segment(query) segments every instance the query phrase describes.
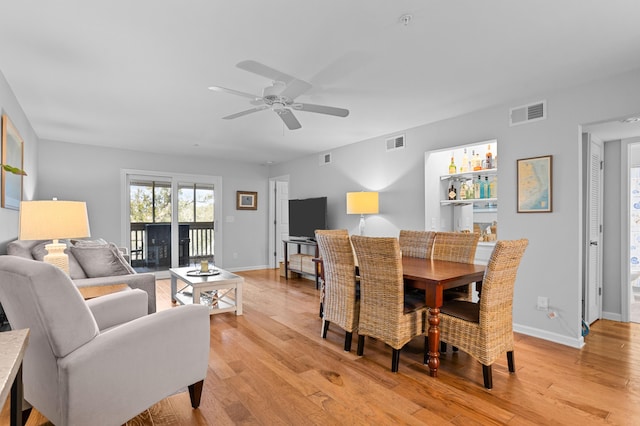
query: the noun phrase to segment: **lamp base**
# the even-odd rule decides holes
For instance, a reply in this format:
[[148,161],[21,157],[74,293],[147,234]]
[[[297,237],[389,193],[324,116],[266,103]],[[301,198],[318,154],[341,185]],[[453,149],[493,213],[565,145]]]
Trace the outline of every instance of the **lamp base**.
[[48,253],[48,254],[44,256],[43,261],[58,267],[64,271],[68,276],[69,272],[69,262],[68,255],[63,251],[68,247],[63,243],[58,243],[58,240],[53,240],[53,242],[44,246]]
[[365,219],[363,214],[361,214],[359,225],[359,234],[360,236],[364,236],[365,223]]

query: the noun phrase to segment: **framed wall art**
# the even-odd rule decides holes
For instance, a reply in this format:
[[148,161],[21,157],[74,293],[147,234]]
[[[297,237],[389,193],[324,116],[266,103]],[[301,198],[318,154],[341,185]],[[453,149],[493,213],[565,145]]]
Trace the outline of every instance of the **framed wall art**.
[[[2,151],[0,164],[7,165],[23,170],[23,141],[16,129],[11,122],[6,114],[3,114],[1,119],[2,123]],[[1,207],[9,209],[19,210],[23,190],[22,186],[23,182],[23,175],[11,173],[0,167],[1,173]]]
[[243,191],[237,191],[237,198],[236,196],[237,203],[237,207],[236,205],[237,210],[257,210],[258,195],[257,192]]
[[517,160],[517,213],[535,213],[552,212],[552,155],[536,157]]

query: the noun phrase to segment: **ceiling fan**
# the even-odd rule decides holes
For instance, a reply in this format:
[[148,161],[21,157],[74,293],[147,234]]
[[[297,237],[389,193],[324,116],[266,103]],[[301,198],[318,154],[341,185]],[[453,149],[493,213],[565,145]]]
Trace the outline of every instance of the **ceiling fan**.
[[250,103],[256,107],[223,117],[223,119],[233,119],[263,110],[270,109],[276,113],[291,131],[302,127],[292,110],[318,113],[342,117],[348,116],[350,110],[334,107],[314,104],[295,102],[295,98],[312,88],[311,84],[252,60],[238,62],[237,67],[270,79],[273,81],[272,85],[264,88],[262,92],[262,97],[243,92],[218,86],[210,86],[210,90],[228,93],[251,99]]

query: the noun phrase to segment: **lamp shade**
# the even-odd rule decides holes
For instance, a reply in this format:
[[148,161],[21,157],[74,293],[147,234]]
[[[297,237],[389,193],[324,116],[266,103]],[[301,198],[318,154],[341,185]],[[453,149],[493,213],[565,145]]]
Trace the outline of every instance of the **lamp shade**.
[[20,208],[19,239],[24,240],[52,240],[90,237],[90,232],[86,204],[86,202],[47,200],[45,201],[21,201]]
[[350,192],[346,194],[347,214],[377,214],[379,211],[378,192]]

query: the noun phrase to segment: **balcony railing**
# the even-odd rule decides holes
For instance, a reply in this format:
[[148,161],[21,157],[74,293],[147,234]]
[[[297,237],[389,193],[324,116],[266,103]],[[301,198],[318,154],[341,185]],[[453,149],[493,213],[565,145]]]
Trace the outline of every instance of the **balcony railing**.
[[[213,222],[193,222],[191,223],[180,223],[179,250],[180,265],[185,266],[204,258],[213,261],[214,251],[214,243]],[[157,226],[162,224],[141,223],[130,223],[130,242],[131,251],[130,255],[132,266],[146,266],[150,263],[158,263],[162,260],[170,261],[170,233],[162,236],[162,238],[152,238],[152,241],[148,241],[147,229],[151,229],[147,225]],[[170,229],[170,223],[163,224],[163,229]],[[188,236],[182,232],[188,227]]]

